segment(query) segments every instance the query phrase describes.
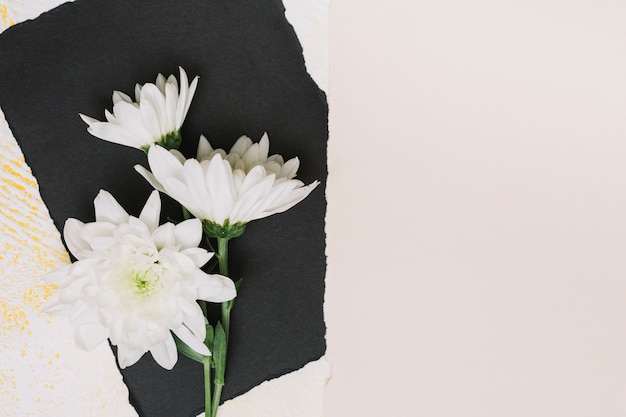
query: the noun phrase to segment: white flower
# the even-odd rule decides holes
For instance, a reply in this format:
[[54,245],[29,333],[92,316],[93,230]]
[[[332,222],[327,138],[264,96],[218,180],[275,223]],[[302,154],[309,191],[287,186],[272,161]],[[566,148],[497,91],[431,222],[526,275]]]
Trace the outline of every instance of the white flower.
[[179,67],[180,73],[180,93],[177,80],[174,75],[170,75],[167,79],[160,73],[156,80],[156,84],[148,83],[142,86],[138,83],[135,88],[135,102],[127,95],[119,91],[113,91],[113,114],[105,109],[106,122],[102,122],[96,119],[80,114],[83,121],[89,125],[88,132],[101,139],[115,143],[145,150],[157,143],[169,149],[179,147],[181,139],[180,129],[186,116],[196,89],[198,80],[196,75],[190,86],[185,71]]
[[294,179],[299,165],[298,157],[285,162],[281,155],[268,156],[269,148],[269,139],[265,134],[258,143],[253,143],[249,138],[244,136],[238,139],[228,154],[222,149],[213,149],[205,137],[200,138],[197,155],[197,159],[185,159],[180,152],[173,150],[169,151],[157,146],[151,148],[148,154],[148,161],[152,172],[137,164],[135,168],[154,188],[167,194],[179,202],[197,218],[219,225],[230,224],[244,224],[250,221],[285,211],[304,199],[320,182],[316,181],[306,186],[301,181]]
[[44,311],[52,314],[66,316],[74,327],[74,338],[78,346],[86,350],[91,350],[109,338],[117,348],[119,365],[123,368],[133,364],[146,352],[150,351],[157,363],[168,370],[177,363],[177,351],[172,332],[190,347],[206,357],[211,354],[203,342],[206,330],[204,316],[196,300],[222,302],[235,298],[236,292],[233,281],[220,275],[208,275],[200,269],[214,254],[197,247],[202,237],[202,228],[199,220],[192,219],[176,224],[168,223],[158,226],[161,204],[158,192],[153,191],[139,217],[130,216],[107,191],[101,191],[94,201],[96,221],[86,224],[71,218],[65,222],[64,237],[70,251],[78,260],[46,275],[46,280],[57,285],[60,290],[45,303]]

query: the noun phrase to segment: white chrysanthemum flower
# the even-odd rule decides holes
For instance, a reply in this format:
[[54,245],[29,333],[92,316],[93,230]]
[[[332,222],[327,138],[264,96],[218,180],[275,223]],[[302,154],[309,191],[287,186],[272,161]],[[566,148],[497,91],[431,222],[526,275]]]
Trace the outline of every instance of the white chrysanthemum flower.
[[148,161],[152,172],[137,164],[135,168],[154,188],[167,194],[176,200],[197,218],[220,226],[227,225],[244,224],[250,221],[285,211],[304,199],[320,182],[316,181],[306,186],[299,180],[294,179],[299,166],[299,158],[292,158],[285,163],[281,155],[268,156],[269,148],[269,140],[266,133],[258,143],[253,143],[251,139],[245,136],[238,139],[228,154],[222,149],[214,150],[203,135],[200,140],[196,159],[185,159],[181,153],[175,150],[168,151],[158,146],[152,147],[148,154]]
[[180,129],[186,116],[197,87],[198,77],[194,78],[191,84],[188,83],[187,73],[180,66],[180,92],[178,83],[174,75],[170,75],[167,79],[161,74],[157,75],[156,84],[148,83],[144,85],[137,84],[135,88],[135,102],[127,95],[119,91],[113,91],[113,114],[105,109],[106,122],[102,122],[96,119],[80,114],[83,121],[89,125],[88,132],[101,139],[115,143],[141,149],[146,151],[155,143],[170,149],[178,148],[181,141]]
[[91,350],[109,338],[117,348],[119,365],[123,368],[132,365],[148,350],[159,365],[170,370],[178,360],[177,351],[172,332],[192,349],[205,356],[211,355],[208,349],[203,343],[206,332],[204,315],[196,300],[222,302],[233,299],[236,294],[234,283],[224,276],[206,274],[200,268],[214,255],[197,246],[203,237],[200,220],[192,219],[177,224],[167,223],[159,226],[161,203],[158,192],[153,191],[139,217],[130,216],[107,191],[101,191],[94,201],[96,221],[86,224],[71,218],[65,222],[64,237],[70,251],[78,260],[46,275],[46,280],[59,286],[58,292],[47,301],[43,310],[51,314],[67,316],[74,327],[74,338],[78,346],[86,350]]

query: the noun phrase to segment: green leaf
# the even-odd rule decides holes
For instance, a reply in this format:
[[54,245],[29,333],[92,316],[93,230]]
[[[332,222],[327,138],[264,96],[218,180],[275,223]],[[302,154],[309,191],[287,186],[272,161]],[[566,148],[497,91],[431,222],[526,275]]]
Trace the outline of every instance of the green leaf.
[[189,358],[199,363],[203,363],[205,356],[199,353],[192,349],[174,334],[172,333],[178,351]]
[[181,205],[182,210],[183,212],[183,216],[185,220],[192,218],[192,216],[191,214],[185,207]]
[[204,317],[208,316],[207,315],[207,303],[203,300],[197,300],[197,302],[201,309]]
[[214,333],[214,329],[212,325],[207,323],[206,328],[206,334],[205,338],[204,343],[209,349],[213,354]]
[[222,326],[221,322],[218,322],[215,328],[215,333],[213,349],[213,360],[215,367],[215,385],[223,385],[226,365],[226,358],[227,344],[225,332]]

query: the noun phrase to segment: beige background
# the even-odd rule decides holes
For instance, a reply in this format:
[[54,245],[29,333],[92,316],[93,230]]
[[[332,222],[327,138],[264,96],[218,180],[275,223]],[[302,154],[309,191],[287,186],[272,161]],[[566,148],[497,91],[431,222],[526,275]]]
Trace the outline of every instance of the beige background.
[[537,416],[626,417],[626,2],[594,0],[511,1],[463,0],[423,1],[338,0],[330,3],[330,128],[327,305],[329,355],[335,370],[327,394],[327,417],[414,416],[479,417]]

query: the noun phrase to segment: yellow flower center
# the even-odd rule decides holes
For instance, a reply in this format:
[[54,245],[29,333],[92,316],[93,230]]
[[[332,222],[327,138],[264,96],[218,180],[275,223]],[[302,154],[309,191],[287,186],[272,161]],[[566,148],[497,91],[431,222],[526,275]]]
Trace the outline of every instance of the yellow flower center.
[[159,271],[156,271],[153,265],[145,265],[138,269],[131,270],[130,279],[131,287],[135,295],[142,296],[148,296],[154,293],[159,286],[161,277]]

